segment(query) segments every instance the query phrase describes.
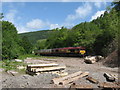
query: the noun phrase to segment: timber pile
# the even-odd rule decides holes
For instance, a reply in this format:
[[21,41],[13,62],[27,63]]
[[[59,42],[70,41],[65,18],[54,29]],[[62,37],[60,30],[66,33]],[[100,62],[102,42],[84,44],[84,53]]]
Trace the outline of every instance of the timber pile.
[[87,76],[89,73],[90,72],[84,72],[80,71],[66,76],[64,77],[56,78],[52,79],[52,82],[57,85],[65,85],[71,83],[72,83],[80,78]]
[[107,88],[111,89],[114,88],[112,89],[116,88],[114,89],[120,88],[120,87],[119,83],[115,82],[113,81],[115,81],[115,77],[113,76],[116,76],[111,74],[105,73],[104,74],[104,75],[108,81],[112,81],[112,83],[105,82],[101,82],[98,80],[90,76],[89,77],[89,72],[85,72],[80,71],[76,72],[72,74],[70,74],[66,76],[52,79],[52,83],[58,86],[61,86],[70,85],[70,90],[73,90],[73,88],[76,89],[86,89],[93,90],[93,88],[96,88],[91,84],[82,84],[76,81],[80,80],[79,79],[84,77],[87,76],[86,79],[87,80],[88,80],[92,83],[97,85],[97,87],[102,89],[103,88]]
[[63,74],[63,72],[61,71],[65,70],[66,67],[64,66],[59,66],[58,64],[54,63],[50,63],[48,64],[36,64],[28,65],[26,71],[28,74],[33,75],[37,75],[44,72],[45,73],[49,73],[50,71],[50,73],[54,72],[55,73],[59,73],[59,72]]
[[96,57],[94,56],[90,57],[92,56],[87,56],[89,57],[85,57],[84,62],[87,63],[92,64],[96,62]]
[[104,57],[100,56],[87,56],[84,58],[84,62],[87,63],[92,64],[99,61],[100,60],[104,59]]

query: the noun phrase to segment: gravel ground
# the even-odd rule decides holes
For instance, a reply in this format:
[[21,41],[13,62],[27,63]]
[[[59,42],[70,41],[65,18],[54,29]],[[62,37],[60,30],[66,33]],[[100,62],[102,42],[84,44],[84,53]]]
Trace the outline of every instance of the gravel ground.
[[[89,72],[89,76],[91,76],[101,82],[107,82],[103,75],[105,72],[113,74],[118,75],[118,69],[117,67],[115,68],[106,67],[102,65],[103,64],[97,62],[94,64],[86,64],[83,59],[83,58],[64,57],[57,57],[54,59],[41,58],[40,61],[35,59],[36,62],[34,62],[34,60],[32,60],[29,59],[28,62],[33,61],[34,63],[37,63],[37,62],[38,61],[40,63],[42,60],[46,62],[48,61],[49,62],[54,62],[59,64],[66,65],[66,72],[68,72],[70,74],[74,72],[81,71],[87,71]],[[14,76],[12,76],[12,75],[2,71],[0,71],[1,74],[2,72],[2,79],[0,79],[0,82],[2,82],[2,87],[5,88],[54,88],[65,87],[69,87],[69,85],[61,86],[57,86],[53,84],[51,84],[51,80],[56,77],[58,77],[57,75],[49,73],[43,73],[39,75],[33,76],[32,76],[25,74],[17,74]],[[87,78],[85,77],[83,78],[82,78],[76,81],[79,84],[89,84],[93,86],[95,88],[97,88],[97,85],[95,84],[93,84],[85,79]],[[24,61],[27,62],[27,60]]]

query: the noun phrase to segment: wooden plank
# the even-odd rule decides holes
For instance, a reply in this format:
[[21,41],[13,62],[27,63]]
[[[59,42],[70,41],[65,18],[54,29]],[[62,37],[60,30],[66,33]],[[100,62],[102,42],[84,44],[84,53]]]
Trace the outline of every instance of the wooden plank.
[[86,72],[82,73],[82,74],[72,78],[66,79],[68,80],[60,81],[59,83],[60,85],[64,85],[69,83],[73,83],[71,82],[78,80],[78,79],[86,76],[90,73],[89,72]]
[[104,78],[105,76],[107,81],[111,81],[111,82],[115,81],[115,78],[109,74],[108,73],[104,73]]
[[87,77],[86,79],[93,83],[98,84],[99,82],[95,79],[91,77]]
[[52,82],[55,84],[59,84],[59,82],[67,79],[72,78],[81,74],[82,72],[83,71],[80,71],[76,72],[72,74],[68,75],[64,77],[56,78],[52,79]]
[[47,64],[34,64],[28,65],[28,67],[35,68],[43,67],[47,67],[58,66],[58,64],[54,63],[51,63]]
[[100,83],[98,87],[103,88],[120,88],[120,86],[114,83],[109,83],[103,82],[105,83]]
[[63,70],[67,67],[65,66],[59,66],[57,67],[50,67],[42,68],[34,69],[34,72],[45,72],[54,71],[58,71]]

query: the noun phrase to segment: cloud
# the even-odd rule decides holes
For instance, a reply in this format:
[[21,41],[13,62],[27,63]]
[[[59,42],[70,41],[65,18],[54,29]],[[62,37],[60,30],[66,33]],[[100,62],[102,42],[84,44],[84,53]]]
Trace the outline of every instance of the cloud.
[[97,17],[100,17],[103,13],[104,15],[105,10],[101,10],[103,11],[98,11],[91,17],[90,21],[95,20],[93,19],[97,19]]
[[16,26],[16,27],[18,31],[18,33],[21,33],[30,32],[30,29],[24,26]]
[[91,12],[92,8],[92,7],[89,3],[85,3],[83,6],[79,6],[75,11],[75,14],[71,14],[67,16],[66,21],[69,22],[73,21],[77,19],[83,19]]
[[62,27],[58,24],[50,24],[50,30],[53,29],[57,28],[61,28]]
[[5,16],[5,20],[7,20],[13,23],[15,23],[16,13],[17,15],[17,10],[9,10],[8,14],[7,12]]
[[103,4],[104,6],[107,5],[107,2],[103,1],[104,2],[95,2],[94,5],[98,8],[100,8]]
[[40,30],[41,28],[45,28],[49,26],[50,25],[49,22],[44,22],[40,19],[32,19],[32,20],[28,22],[24,25],[18,25],[17,27],[18,33],[23,33],[27,32]]
[[27,23],[27,27],[29,28],[38,29],[45,27],[46,23],[39,19],[33,19],[33,20]]
[[95,4],[94,5],[99,8],[101,7],[101,2],[95,2]]

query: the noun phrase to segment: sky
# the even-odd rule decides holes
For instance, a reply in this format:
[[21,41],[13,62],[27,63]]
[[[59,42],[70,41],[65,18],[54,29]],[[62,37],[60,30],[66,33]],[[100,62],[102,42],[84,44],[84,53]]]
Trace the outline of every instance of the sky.
[[56,28],[60,28],[63,26],[69,28],[71,28],[76,25],[81,23],[82,22],[89,22],[98,17],[105,12],[107,6],[108,6],[112,3],[108,2],[2,2],[2,11],[4,15],[4,19],[3,20],[9,21],[13,23],[17,29],[18,31],[18,33],[30,32],[33,31],[46,30],[50,30]]

